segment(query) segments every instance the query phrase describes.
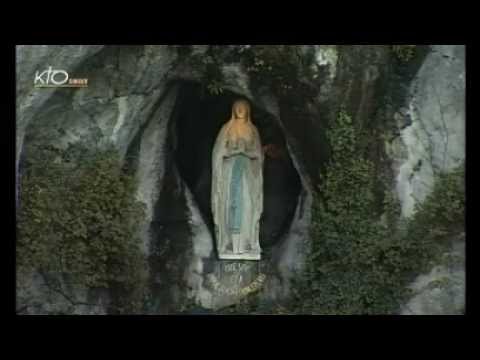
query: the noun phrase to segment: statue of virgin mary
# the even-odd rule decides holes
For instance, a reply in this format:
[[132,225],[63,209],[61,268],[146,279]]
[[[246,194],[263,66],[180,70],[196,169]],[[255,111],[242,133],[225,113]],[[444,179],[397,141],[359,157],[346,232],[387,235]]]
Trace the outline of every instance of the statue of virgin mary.
[[259,132],[250,119],[250,104],[245,100],[238,100],[233,105],[231,118],[222,127],[217,137],[212,154],[212,189],[211,202],[214,221],[216,242],[219,259],[260,260],[261,252],[259,241],[259,223],[263,208],[263,155]]

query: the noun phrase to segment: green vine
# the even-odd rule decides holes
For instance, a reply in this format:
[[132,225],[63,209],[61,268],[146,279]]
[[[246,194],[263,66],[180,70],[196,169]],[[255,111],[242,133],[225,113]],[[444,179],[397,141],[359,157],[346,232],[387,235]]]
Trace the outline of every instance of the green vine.
[[331,125],[328,135],[332,149],[332,156],[321,185],[315,194],[312,215],[311,239],[312,243],[306,270],[294,283],[295,294],[289,307],[290,313],[341,314],[394,314],[409,294],[407,284],[417,274],[425,270],[440,258],[440,254],[445,250],[445,240],[463,230],[464,200],[463,167],[439,176],[430,195],[416,207],[416,212],[413,218],[399,222],[399,203],[392,194],[387,193],[382,207],[376,206],[374,191],[376,174],[374,165],[361,150],[358,135],[349,115],[341,110],[335,122]]

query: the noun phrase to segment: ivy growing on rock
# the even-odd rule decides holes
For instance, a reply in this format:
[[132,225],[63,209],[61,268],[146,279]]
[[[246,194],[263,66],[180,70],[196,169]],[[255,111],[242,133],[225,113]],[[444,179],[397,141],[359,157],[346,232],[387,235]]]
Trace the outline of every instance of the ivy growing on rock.
[[113,149],[102,151],[74,145],[64,151],[51,147],[37,147],[27,160],[21,184],[21,198],[18,219],[17,261],[19,276],[34,271],[38,271],[49,276],[59,276],[71,286],[91,288],[108,288],[118,296],[113,296],[112,312],[134,312],[139,310],[143,295],[147,268],[140,246],[140,241],[137,235],[138,226],[143,216],[143,206],[134,197],[136,186],[133,175],[123,172],[117,152]]
[[313,79],[312,68],[313,54],[302,54],[299,45],[247,45],[215,46],[211,45],[203,52],[194,52],[192,46],[175,46],[178,56],[203,75],[202,83],[210,94],[215,95],[223,94],[225,82],[222,72],[222,66],[226,64],[237,64],[241,65],[250,78],[254,87],[266,86],[278,96],[287,96],[293,94],[299,97],[304,96],[308,97],[315,94],[308,83],[308,79]]
[[224,89],[224,77],[222,73],[222,66],[225,62],[227,55],[223,46],[207,46],[203,51],[196,50],[190,45],[182,45],[178,46],[173,46],[179,58],[179,63],[184,62],[200,73],[202,78],[201,83],[203,86],[202,90],[211,95],[219,95],[223,93]]
[[415,215],[410,221],[408,225],[408,231],[410,235],[419,238],[425,238],[431,241],[442,241],[447,240],[456,234],[464,232],[465,226],[464,210],[465,208],[465,168],[463,163],[449,172],[441,172],[436,175],[436,180],[433,189],[423,202],[417,202],[415,210]]
[[374,186],[376,177],[374,165],[358,147],[357,133],[349,115],[342,111],[331,126],[328,134],[332,150],[332,157],[325,174],[324,180],[315,195],[312,213],[311,248],[305,272],[296,282],[296,292],[291,307],[292,312],[328,314],[386,314],[395,313],[408,294],[407,285],[417,274],[429,268],[439,257],[446,244],[444,240],[463,230],[464,199],[463,168],[439,176],[431,193],[424,202],[418,204],[413,218],[398,222],[399,204],[393,195],[387,193],[382,209],[375,205]]
[[293,95],[304,100],[313,96],[316,92],[310,82],[314,77],[312,66],[314,59],[311,48],[309,53],[302,53],[301,47],[297,45],[254,45],[243,51],[240,60],[253,82],[257,87],[266,86],[271,90],[280,98]]

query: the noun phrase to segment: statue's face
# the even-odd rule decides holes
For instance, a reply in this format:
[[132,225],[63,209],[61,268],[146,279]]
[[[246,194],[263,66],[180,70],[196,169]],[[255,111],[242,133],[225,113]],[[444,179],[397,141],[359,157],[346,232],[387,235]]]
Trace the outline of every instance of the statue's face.
[[247,108],[245,104],[243,103],[239,103],[235,105],[234,113],[236,118],[245,118],[247,114]]

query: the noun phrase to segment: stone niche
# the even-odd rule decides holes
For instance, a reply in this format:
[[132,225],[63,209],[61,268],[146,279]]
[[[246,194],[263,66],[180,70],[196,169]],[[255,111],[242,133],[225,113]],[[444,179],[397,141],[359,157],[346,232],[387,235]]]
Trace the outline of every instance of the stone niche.
[[252,121],[258,128],[265,154],[264,169],[264,207],[260,228],[260,243],[262,250],[262,261],[219,260],[215,250],[212,213],[210,204],[212,163],[211,159],[213,146],[221,126],[230,118],[232,103],[243,96],[226,90],[220,95],[209,95],[198,82],[181,82],[176,85],[178,92],[169,120],[165,155],[165,168],[160,195],[155,205],[150,231],[151,240],[150,263],[153,282],[152,287],[153,296],[171,304],[181,302],[185,294],[184,289],[190,289],[188,296],[201,307],[215,309],[234,304],[247,295],[262,288],[266,282],[267,274],[275,273],[279,260],[274,260],[275,254],[288,240],[288,235],[298,207],[302,191],[302,182],[292,160],[283,132],[274,116],[252,103]]
[[[210,96],[203,94],[200,86],[196,84],[186,84],[181,87],[177,100],[177,105],[171,117],[174,123],[175,141],[175,159],[180,175],[187,185],[192,193],[204,220],[213,235],[213,224],[210,198],[211,194],[211,178],[212,168],[211,159],[214,142],[222,125],[230,118],[232,103],[242,96],[229,92],[218,96]],[[259,130],[265,153],[264,176],[264,209],[261,225],[261,248],[267,248],[277,243],[288,228],[293,216],[301,186],[300,178],[294,166],[287,149],[284,137],[281,130],[271,115],[254,106],[252,107],[253,121]]]

